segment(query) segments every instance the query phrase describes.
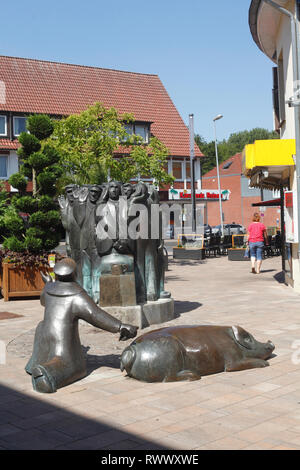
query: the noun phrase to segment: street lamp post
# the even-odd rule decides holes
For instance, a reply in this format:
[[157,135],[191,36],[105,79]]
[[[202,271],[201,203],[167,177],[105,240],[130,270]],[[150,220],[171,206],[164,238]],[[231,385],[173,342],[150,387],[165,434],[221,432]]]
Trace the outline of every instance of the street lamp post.
[[195,185],[194,164],[194,115],[190,113],[189,118],[189,123],[190,145],[190,168],[191,188],[191,192],[192,212],[192,233],[196,234],[196,208],[195,189]]
[[217,175],[218,185],[219,197],[220,217],[221,226],[221,230],[222,238],[224,235],[223,219],[222,204],[222,200],[220,182],[219,168],[218,155],[217,137],[216,130],[216,121],[222,119],[223,115],[220,114],[213,119],[214,124],[215,140],[215,147],[216,159]]

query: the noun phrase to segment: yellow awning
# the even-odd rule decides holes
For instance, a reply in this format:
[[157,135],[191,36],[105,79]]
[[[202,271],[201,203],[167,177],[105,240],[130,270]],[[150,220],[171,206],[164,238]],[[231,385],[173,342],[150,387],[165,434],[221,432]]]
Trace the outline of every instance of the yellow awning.
[[274,139],[269,140],[258,140],[253,144],[246,145],[243,152],[243,172],[246,177],[248,173],[256,167],[283,166],[293,166],[294,162],[293,157],[296,153],[296,144],[295,139]]
[[251,187],[279,188],[281,184],[286,184],[289,174],[289,168],[295,165],[293,157],[296,153],[296,144],[295,139],[276,139],[272,140],[257,140],[252,144],[246,145],[243,151],[242,166],[243,166],[242,170],[244,175],[251,179]]

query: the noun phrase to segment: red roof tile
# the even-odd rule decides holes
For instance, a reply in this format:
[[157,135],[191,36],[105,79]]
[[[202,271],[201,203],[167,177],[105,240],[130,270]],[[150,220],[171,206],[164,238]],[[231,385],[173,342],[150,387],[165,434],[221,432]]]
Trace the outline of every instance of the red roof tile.
[[[242,172],[242,155],[241,153],[237,153],[237,154],[222,162],[219,162],[219,171],[220,177],[230,175],[237,174],[241,174]],[[212,178],[217,176],[217,169],[216,167],[211,170],[205,174],[204,173],[203,178]],[[223,167],[230,163],[231,161],[232,163],[227,169]]]
[[[97,101],[102,103],[107,107],[115,107],[120,113],[129,112],[133,113],[136,120],[152,122],[151,131],[158,138],[168,147],[171,156],[189,156],[189,131],[157,75],[143,74],[91,67],[28,59],[0,56],[0,81],[4,82],[6,97],[0,100],[0,110],[30,113],[45,113],[55,115],[67,115],[80,112]],[[203,155],[195,144],[195,156]]]
[[[0,149],[15,150],[19,148],[20,146],[18,140],[14,140],[12,141],[8,139],[0,139]],[[1,103],[0,105],[1,107]]]

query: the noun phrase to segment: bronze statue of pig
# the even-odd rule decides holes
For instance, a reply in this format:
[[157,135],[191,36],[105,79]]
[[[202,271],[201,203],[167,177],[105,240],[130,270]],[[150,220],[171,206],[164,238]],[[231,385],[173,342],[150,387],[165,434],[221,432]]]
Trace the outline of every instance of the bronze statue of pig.
[[137,338],[123,351],[121,359],[121,371],[126,370],[128,376],[146,382],[167,382],[189,380],[199,380],[202,376],[225,372],[237,371],[260,367],[265,367],[269,365],[266,361],[271,355],[275,347],[271,341],[264,343],[256,341],[253,336],[239,326],[207,326],[177,326],[158,329],[147,333]]

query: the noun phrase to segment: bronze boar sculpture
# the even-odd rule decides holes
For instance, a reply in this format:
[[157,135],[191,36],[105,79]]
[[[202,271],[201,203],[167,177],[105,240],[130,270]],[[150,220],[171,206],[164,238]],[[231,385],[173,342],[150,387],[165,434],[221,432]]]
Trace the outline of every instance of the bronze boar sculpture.
[[123,351],[121,359],[121,371],[126,370],[128,376],[146,382],[167,382],[189,380],[198,380],[203,376],[218,373],[236,371],[260,367],[265,367],[269,365],[266,361],[271,355],[275,347],[271,341],[261,343],[255,340],[253,336],[239,326],[228,327],[207,325],[205,326],[177,326],[158,329],[147,333],[137,338]]
[[55,264],[53,269],[57,280],[53,283],[50,276],[42,276],[46,284],[41,295],[41,304],[45,307],[44,318],[38,325],[36,329],[32,356],[24,369],[32,376],[33,389],[42,393],[53,393],[59,388],[71,384],[87,375],[86,360],[81,346],[78,329],[78,320],[82,319],[94,326],[113,333],[119,332],[121,341],[136,337],[137,327],[122,323],[97,306],[80,285],[75,282],[76,270],[76,263],[69,257]]

